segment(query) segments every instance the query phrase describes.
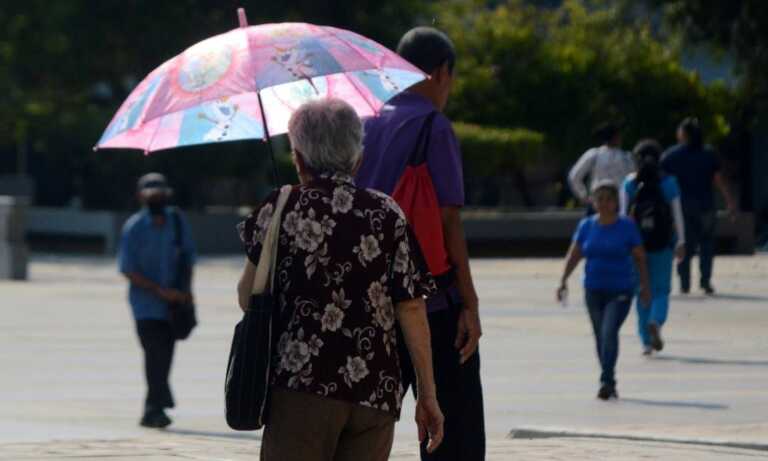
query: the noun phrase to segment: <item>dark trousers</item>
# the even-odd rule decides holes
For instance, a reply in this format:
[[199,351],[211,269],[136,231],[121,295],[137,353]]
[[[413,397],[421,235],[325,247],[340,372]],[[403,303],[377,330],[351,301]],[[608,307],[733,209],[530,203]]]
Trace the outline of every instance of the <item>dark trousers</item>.
[[714,212],[696,213],[684,212],[684,216],[686,240],[686,255],[677,267],[682,289],[687,291],[690,287],[690,265],[694,254],[698,253],[701,277],[700,282],[700,288],[708,287],[711,282],[714,254],[716,216]]
[[619,352],[619,332],[622,325],[628,316],[633,296],[631,292],[608,292],[592,290],[586,290],[586,302],[595,338],[597,354],[602,370],[600,380],[603,385],[616,386],[615,369]]
[[145,411],[155,410],[174,407],[174,401],[169,384],[169,376],[173,357],[175,341],[170,324],[165,320],[137,320],[137,331],[144,353],[145,372],[147,384],[147,393],[145,403]]
[[[421,448],[421,460],[426,461],[481,461],[485,459],[485,442],[483,396],[480,375],[480,361],[479,350],[463,365],[459,364],[460,356],[454,345],[457,334],[457,325],[461,307],[453,304],[449,309],[428,313],[428,320],[431,333],[431,345],[438,403],[445,417],[443,442],[433,454],[426,453],[426,443]],[[398,345],[400,353],[404,392],[415,383],[414,369],[403,338],[399,331]]]

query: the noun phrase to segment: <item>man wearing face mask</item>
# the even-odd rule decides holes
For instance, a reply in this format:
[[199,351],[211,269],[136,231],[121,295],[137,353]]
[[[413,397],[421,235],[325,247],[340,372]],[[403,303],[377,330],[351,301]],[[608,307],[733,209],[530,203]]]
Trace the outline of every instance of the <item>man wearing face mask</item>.
[[137,197],[143,208],[129,218],[123,228],[119,252],[119,270],[129,281],[129,301],[136,324],[137,333],[144,353],[147,392],[143,416],[139,425],[152,428],[165,428],[172,422],[164,410],[175,406],[169,383],[169,375],[173,356],[175,341],[169,321],[169,304],[192,302],[192,294],[172,288],[178,274],[178,258],[185,257],[190,265],[194,264],[194,245],[186,221],[177,209],[168,206],[172,191],[163,175],[158,173],[148,173],[139,179],[137,187]]

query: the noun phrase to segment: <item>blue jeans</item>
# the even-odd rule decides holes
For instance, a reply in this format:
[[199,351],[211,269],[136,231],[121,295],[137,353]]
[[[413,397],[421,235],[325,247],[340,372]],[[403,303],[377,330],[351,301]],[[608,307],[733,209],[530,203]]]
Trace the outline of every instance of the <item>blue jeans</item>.
[[653,323],[660,327],[664,324],[668,316],[669,304],[669,297],[671,290],[672,267],[674,257],[672,249],[669,249],[647,253],[647,261],[652,298],[651,307],[643,307],[639,298],[636,303],[636,309],[638,321],[638,333],[644,346],[650,346],[650,337],[648,333],[648,324]]
[[633,296],[631,291],[612,292],[595,290],[586,290],[586,302],[595,337],[597,353],[602,370],[600,380],[602,384],[615,386],[615,368],[619,351],[619,332],[622,325],[628,316]]
[[710,285],[711,281],[714,253],[716,222],[715,212],[694,213],[684,210],[684,214],[686,241],[686,255],[677,267],[682,289],[686,290],[690,289],[690,267],[693,256],[698,252],[701,278],[700,279],[700,287],[704,288]]

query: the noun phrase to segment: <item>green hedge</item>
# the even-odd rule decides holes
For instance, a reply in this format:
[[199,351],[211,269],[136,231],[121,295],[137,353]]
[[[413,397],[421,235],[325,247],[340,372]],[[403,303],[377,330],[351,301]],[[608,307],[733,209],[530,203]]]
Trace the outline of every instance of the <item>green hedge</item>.
[[544,153],[545,137],[542,133],[522,128],[509,129],[484,126],[460,122],[455,122],[453,126],[461,146],[465,168],[465,176],[509,176],[514,171],[536,161]]

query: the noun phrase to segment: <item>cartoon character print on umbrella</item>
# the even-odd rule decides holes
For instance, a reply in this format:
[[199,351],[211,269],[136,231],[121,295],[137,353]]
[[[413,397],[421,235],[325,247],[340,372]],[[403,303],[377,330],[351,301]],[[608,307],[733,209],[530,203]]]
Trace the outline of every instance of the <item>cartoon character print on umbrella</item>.
[[185,111],[182,121],[180,130],[179,145],[189,145],[206,143],[258,138],[263,137],[263,128],[261,122],[242,110],[241,105],[228,96],[204,103],[197,107]]
[[178,72],[178,85],[185,91],[191,93],[199,93],[211,87],[223,78],[232,65],[233,55],[231,48],[218,46],[211,40],[207,40],[192,47],[182,55],[182,62]]
[[323,46],[319,41],[312,39],[305,39],[293,43],[273,44],[274,53],[270,60],[274,63],[272,71],[261,73],[257,78],[257,87],[265,88],[284,83],[299,80],[309,80],[316,76],[333,74],[343,72],[343,68],[336,60]]

